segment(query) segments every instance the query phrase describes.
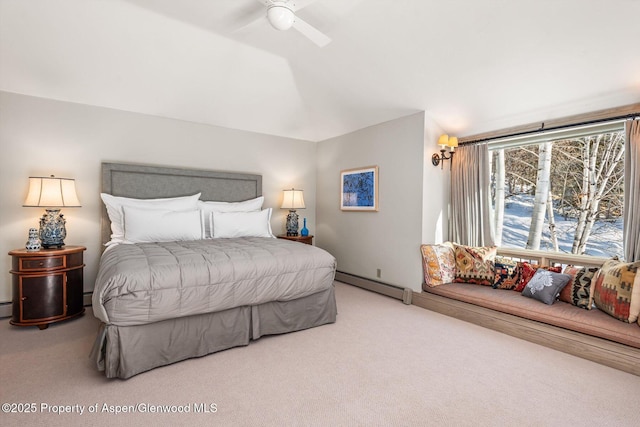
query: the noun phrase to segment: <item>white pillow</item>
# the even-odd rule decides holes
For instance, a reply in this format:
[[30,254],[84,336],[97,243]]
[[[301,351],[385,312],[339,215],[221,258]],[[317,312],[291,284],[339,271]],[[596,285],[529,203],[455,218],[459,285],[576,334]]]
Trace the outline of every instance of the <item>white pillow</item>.
[[213,222],[213,238],[219,238],[248,237],[274,237],[271,230],[270,221],[272,210],[273,209],[269,208],[261,211],[251,212],[212,212]]
[[123,206],[124,218],[124,235],[125,243],[159,242],[193,240],[198,240],[202,239],[203,233],[203,226],[202,215],[199,210],[183,211],[174,211],[150,209],[141,209],[133,207]]
[[198,201],[198,209],[202,210],[205,218],[209,218],[209,221],[205,221],[205,238],[209,238],[213,237],[213,228],[211,222],[212,217],[211,213],[216,212],[244,212],[261,211],[264,200],[265,197],[261,196],[256,198],[244,201],[238,202],[203,201]]
[[101,193],[101,197],[106,207],[111,224],[111,241],[106,244],[107,246],[124,242],[123,210],[123,206],[151,209],[169,210],[178,211],[192,210],[197,208],[197,203],[201,193],[190,196],[177,197],[173,198],[149,199],[138,199],[123,197],[117,197],[105,193]]

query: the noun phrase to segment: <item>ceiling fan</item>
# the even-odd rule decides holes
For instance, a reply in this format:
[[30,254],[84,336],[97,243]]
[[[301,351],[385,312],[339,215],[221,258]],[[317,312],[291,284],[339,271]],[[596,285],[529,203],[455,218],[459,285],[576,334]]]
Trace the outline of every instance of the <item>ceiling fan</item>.
[[295,12],[315,2],[317,0],[284,0],[280,1],[274,0],[255,0],[266,6],[266,15],[258,19],[261,20],[266,18],[273,28],[282,31],[288,30],[293,27],[303,35],[320,47],[324,47],[331,42],[330,38],[297,16]]

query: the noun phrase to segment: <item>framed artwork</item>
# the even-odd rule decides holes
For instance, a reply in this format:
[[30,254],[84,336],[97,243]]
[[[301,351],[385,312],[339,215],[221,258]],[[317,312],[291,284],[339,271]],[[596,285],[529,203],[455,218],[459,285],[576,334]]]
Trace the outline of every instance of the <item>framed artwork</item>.
[[346,211],[378,211],[378,166],[370,166],[361,168],[345,170],[341,171],[341,210]]

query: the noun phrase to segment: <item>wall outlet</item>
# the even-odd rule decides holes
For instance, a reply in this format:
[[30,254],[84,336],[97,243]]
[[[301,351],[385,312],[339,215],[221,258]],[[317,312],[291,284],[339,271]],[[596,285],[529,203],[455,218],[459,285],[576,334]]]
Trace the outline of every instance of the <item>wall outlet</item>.
[[381,278],[381,269],[378,269],[377,268],[376,273],[377,278]]

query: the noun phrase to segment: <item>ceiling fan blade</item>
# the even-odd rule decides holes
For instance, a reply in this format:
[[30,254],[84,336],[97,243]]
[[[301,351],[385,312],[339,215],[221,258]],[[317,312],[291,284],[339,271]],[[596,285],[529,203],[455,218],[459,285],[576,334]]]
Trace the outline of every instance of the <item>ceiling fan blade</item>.
[[330,38],[303,20],[296,16],[293,27],[301,33],[308,38],[314,43],[320,47],[324,47],[331,42]]
[[245,23],[240,25],[232,31],[233,34],[246,32],[251,30],[252,28],[257,26],[263,22],[263,21],[267,21],[266,15],[265,15],[263,10],[259,10],[251,14],[251,16],[246,17]]

